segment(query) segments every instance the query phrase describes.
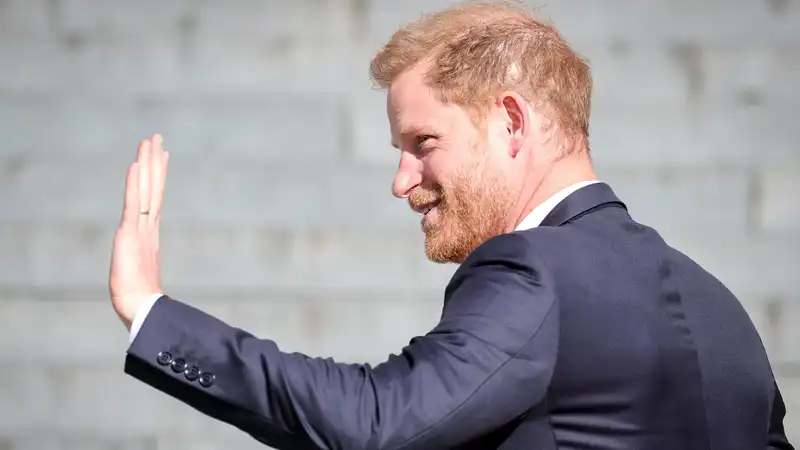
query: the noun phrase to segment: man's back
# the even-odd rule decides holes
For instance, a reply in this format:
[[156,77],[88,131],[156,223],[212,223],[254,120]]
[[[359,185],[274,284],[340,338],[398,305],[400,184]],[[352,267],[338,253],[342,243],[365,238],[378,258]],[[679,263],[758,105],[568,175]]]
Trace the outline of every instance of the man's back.
[[[510,441],[553,442],[554,449],[738,450],[768,449],[768,432],[776,391],[771,369],[758,334],[740,303],[719,281],[689,258],[666,244],[655,231],[634,221],[604,184],[581,189],[560,205],[542,227],[517,232],[541,255],[556,283],[557,302],[560,312],[558,358],[545,405],[539,405],[514,431],[508,430]],[[774,448],[792,448],[780,445],[782,433]]]

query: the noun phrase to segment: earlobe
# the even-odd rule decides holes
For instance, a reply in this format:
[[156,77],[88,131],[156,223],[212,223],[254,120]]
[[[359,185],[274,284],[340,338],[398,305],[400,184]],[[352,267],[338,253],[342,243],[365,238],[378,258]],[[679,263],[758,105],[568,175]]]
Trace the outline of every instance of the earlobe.
[[510,155],[512,158],[516,158],[519,153],[521,149],[521,145],[520,140],[513,137],[512,136],[510,143]]

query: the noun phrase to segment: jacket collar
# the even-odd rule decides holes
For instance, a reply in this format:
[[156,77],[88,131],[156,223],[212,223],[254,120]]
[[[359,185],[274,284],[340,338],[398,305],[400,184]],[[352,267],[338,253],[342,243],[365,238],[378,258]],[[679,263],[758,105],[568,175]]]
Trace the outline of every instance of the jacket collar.
[[577,190],[558,203],[542,221],[541,226],[561,226],[578,217],[593,211],[601,207],[610,206],[615,206],[627,209],[626,205],[618,198],[608,184],[600,182],[588,185]]

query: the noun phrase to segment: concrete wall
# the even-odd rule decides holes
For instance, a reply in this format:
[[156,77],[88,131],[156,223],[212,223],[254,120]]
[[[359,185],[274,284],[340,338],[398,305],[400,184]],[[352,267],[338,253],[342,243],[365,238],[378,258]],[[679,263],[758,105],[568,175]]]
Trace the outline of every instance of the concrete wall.
[[[453,269],[425,262],[416,218],[389,191],[397,155],[389,146],[381,93],[371,91],[366,69],[372,52],[400,23],[450,2],[439,0],[215,0],[0,0],[0,446],[1,450],[199,449],[260,448],[254,441],[129,378],[121,372],[128,337],[109,306],[105,282],[111,239],[121,209],[123,176],[139,139],[159,130],[172,154],[163,236],[165,282],[171,294],[293,350],[351,361],[378,362],[437,321],[442,289]],[[540,14],[553,18],[576,48],[592,61],[596,83],[592,146],[601,176],[615,187],[637,218],[658,228],[672,242],[717,275],[739,295],[763,335],[790,409],[788,426],[796,445],[800,440],[800,289],[794,278],[800,270],[800,138],[800,4],[791,0],[571,0],[550,3]]]

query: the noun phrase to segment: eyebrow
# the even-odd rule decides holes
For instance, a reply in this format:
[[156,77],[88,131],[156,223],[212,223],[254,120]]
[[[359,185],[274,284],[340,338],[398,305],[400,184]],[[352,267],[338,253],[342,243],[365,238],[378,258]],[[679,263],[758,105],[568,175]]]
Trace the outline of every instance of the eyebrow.
[[[414,124],[410,124],[401,128],[401,130],[399,133],[401,139],[407,136],[412,135],[439,135],[431,125]],[[390,143],[393,148],[400,149],[400,147],[398,143],[392,139]]]

